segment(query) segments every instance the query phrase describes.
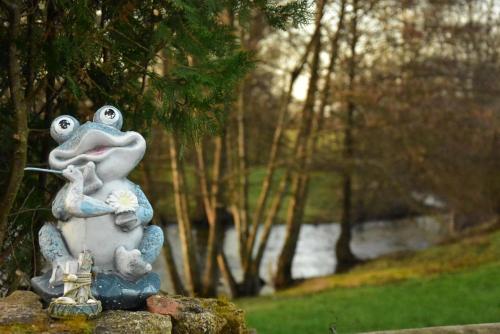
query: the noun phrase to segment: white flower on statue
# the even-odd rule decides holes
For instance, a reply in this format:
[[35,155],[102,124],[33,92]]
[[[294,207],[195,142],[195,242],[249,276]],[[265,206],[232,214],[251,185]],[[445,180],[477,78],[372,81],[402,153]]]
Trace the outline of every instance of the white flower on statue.
[[106,200],[106,203],[114,209],[116,214],[127,212],[134,212],[138,206],[138,200],[134,193],[128,190],[116,190],[111,193]]

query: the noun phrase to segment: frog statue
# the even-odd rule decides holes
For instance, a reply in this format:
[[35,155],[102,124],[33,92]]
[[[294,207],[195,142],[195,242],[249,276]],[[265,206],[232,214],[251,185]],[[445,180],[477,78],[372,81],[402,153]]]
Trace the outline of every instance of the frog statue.
[[163,231],[157,226],[149,224],[153,216],[153,209],[140,187],[127,179],[127,175],[140,161],[145,153],[146,145],[144,138],[137,132],[121,130],[123,119],[121,112],[113,106],[103,106],[94,113],[93,121],[82,125],[72,116],[59,116],[53,121],[50,131],[52,138],[60,144],[49,153],[49,165],[54,170],[61,171],[67,182],[59,191],[52,204],[52,212],[58,223],[46,223],[39,232],[39,241],[41,252],[51,267],[44,275],[32,278],[32,287],[47,302],[63,294],[62,280],[66,263],[77,259],[82,252],[90,252],[93,263],[92,295],[101,301],[105,309],[135,309],[144,304],[146,298],[158,292],[160,287],[160,280],[156,273],[151,272],[153,262],[160,252],[163,242]]

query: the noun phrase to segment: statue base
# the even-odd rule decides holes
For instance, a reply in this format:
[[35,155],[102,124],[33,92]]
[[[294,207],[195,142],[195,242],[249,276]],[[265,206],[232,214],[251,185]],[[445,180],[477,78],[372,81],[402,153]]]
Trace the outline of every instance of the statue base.
[[77,317],[83,317],[88,319],[97,317],[102,311],[102,307],[100,301],[90,304],[78,304],[80,303],[72,304],[68,304],[60,303],[56,301],[52,301],[49,305],[48,310],[50,317],[60,319],[69,319]]
[[[134,282],[126,280],[115,274],[107,274],[99,273],[92,279],[91,290],[93,296],[102,303],[102,308],[106,310],[113,309],[132,310],[145,308],[147,298],[158,293],[160,289],[160,281],[159,276],[155,273],[150,273]],[[43,275],[35,277],[31,279],[32,288],[47,304],[51,302],[53,298],[57,298],[63,295],[63,284],[53,287],[49,286],[50,271]]]

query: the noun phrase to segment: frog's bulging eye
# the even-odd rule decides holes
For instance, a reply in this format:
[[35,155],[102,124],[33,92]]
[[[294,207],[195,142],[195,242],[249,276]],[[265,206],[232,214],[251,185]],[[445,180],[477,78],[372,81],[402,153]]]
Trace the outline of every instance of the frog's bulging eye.
[[116,108],[112,106],[107,105],[98,109],[94,115],[93,121],[114,127],[120,130],[123,124],[123,120],[121,112]]
[[116,116],[116,114],[114,110],[110,108],[104,111],[104,116],[108,119],[114,119]]
[[66,141],[79,126],[79,122],[74,117],[66,115],[57,117],[52,123],[50,129],[51,137],[59,143]]

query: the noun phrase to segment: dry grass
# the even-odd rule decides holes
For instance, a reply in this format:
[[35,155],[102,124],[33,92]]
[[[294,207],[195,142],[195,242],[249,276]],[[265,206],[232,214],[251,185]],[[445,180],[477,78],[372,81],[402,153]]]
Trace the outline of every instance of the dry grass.
[[316,292],[337,287],[355,287],[369,285],[380,285],[414,278],[431,277],[435,275],[457,271],[500,260],[500,230],[479,234],[474,233],[462,240],[455,240],[423,251],[412,253],[401,253],[384,257],[362,264],[348,273],[306,280],[286,290],[279,292],[280,295],[298,295]]

